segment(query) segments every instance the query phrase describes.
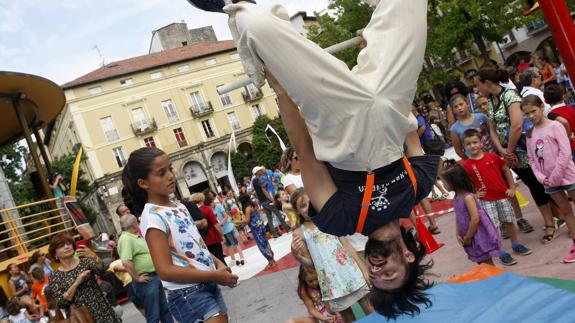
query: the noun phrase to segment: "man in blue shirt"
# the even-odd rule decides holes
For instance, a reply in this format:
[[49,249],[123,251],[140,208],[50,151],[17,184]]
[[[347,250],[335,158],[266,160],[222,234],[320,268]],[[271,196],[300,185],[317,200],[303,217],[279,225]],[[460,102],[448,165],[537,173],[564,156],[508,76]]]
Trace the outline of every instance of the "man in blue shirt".
[[418,127],[417,132],[419,136],[422,143],[432,138],[431,128],[430,125],[425,119],[419,112],[418,108],[416,106],[412,106],[412,111],[413,115],[417,118],[418,123]]
[[266,214],[268,221],[268,227],[274,238],[276,238],[281,235],[275,229],[273,223],[273,215],[277,218],[282,226],[288,231],[290,227],[288,226],[279,210],[274,206],[273,201],[273,196],[268,190],[267,182],[264,178],[266,177],[266,171],[265,167],[261,166],[255,166],[252,170],[254,177],[252,184],[254,190],[262,208],[263,208]]
[[261,177],[262,182],[266,184],[266,188],[268,192],[269,192],[273,199],[276,193],[276,188],[274,185],[273,181],[274,175],[272,171],[264,166],[262,166],[265,170],[265,174]]

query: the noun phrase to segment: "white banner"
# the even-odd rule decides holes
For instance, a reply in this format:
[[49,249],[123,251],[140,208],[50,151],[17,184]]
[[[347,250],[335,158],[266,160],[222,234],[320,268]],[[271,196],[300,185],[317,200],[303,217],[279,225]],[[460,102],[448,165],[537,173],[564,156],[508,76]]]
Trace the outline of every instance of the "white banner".
[[280,145],[280,146],[283,152],[284,151],[288,149],[278,134],[273,127],[269,124],[268,123],[265,129],[265,134],[269,142],[271,142],[267,134],[268,129],[272,131],[275,135],[279,141]]
[[228,165],[227,169],[228,173],[228,178],[230,185],[236,196],[240,195],[239,194],[239,188],[238,188],[236,180],[234,176],[231,161],[232,146],[234,151],[238,150],[237,149],[237,145],[234,132],[232,132],[228,146]]

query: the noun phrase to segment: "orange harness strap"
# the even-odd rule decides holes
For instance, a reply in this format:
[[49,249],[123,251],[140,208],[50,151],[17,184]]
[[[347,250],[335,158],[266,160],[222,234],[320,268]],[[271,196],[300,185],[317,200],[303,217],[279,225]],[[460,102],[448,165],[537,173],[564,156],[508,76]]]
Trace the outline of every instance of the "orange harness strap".
[[403,157],[403,162],[413,187],[414,191],[414,196],[418,195],[417,194],[417,181],[412,168],[406,156]]
[[367,216],[370,205],[373,188],[375,174],[371,172],[367,174],[365,189],[362,201],[360,214],[356,230],[357,233],[362,233]]
[[[370,205],[373,190],[375,174],[370,172],[366,177],[366,184],[361,206],[361,209],[356,229],[356,233],[362,233],[368,213]],[[417,182],[411,166],[407,158],[404,155],[403,160],[404,166],[407,172],[413,187],[414,191],[414,195],[417,195]]]

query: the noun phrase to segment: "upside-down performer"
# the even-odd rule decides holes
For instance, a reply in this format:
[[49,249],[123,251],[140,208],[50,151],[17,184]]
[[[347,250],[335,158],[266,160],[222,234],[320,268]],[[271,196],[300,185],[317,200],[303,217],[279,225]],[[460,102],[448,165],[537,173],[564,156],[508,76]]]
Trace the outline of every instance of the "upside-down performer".
[[387,317],[419,313],[418,304],[432,305],[424,292],[429,286],[423,275],[432,265],[422,263],[425,248],[399,226],[399,218],[407,218],[415,204],[428,195],[436,179],[440,156],[424,156],[416,133],[417,121],[410,113],[419,74],[423,65],[427,28],[427,0],[371,0],[376,8],[362,35],[368,45],[359,53],[356,66],[350,71],[345,64],[299,34],[286,19],[285,10],[276,5],[268,12],[251,1],[237,1],[224,7],[223,1],[187,0],[200,9],[229,13],[231,28],[244,68],[255,85],[261,87],[266,77],[276,93],[284,126],[301,162],[304,186],[311,203],[309,214],[320,230],[338,236],[359,233],[369,236],[365,251],[373,286],[371,299],[375,309]]

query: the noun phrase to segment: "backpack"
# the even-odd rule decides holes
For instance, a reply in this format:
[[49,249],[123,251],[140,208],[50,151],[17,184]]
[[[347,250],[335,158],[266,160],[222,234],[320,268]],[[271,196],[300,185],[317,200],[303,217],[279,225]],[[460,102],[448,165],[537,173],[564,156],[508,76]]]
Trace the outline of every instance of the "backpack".
[[422,143],[422,147],[426,155],[436,155],[443,156],[445,153],[445,144],[444,142],[437,134],[428,122],[426,120],[426,127],[430,127],[429,128],[433,134],[433,137],[429,139],[424,139]]

